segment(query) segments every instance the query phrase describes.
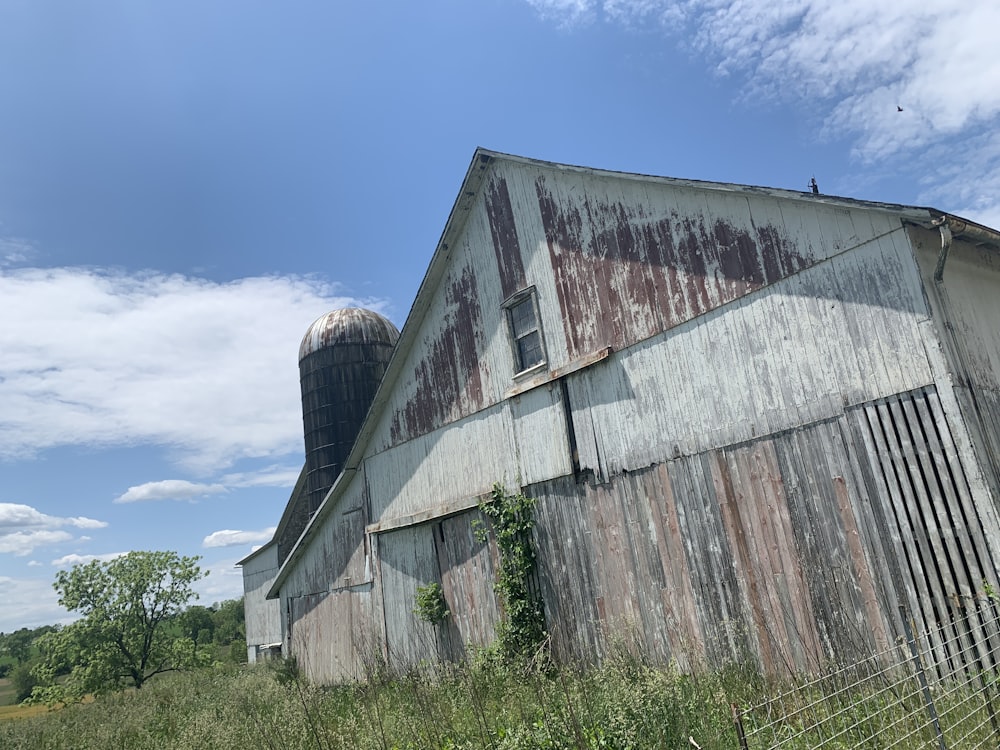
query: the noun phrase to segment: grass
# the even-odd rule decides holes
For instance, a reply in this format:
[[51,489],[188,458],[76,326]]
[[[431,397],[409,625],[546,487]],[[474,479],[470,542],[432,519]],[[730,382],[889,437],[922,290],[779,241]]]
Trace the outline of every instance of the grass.
[[[346,748],[365,750],[508,750],[547,749],[630,750],[642,748],[739,748],[730,705],[755,706],[768,694],[777,695],[753,670],[736,668],[708,674],[684,675],[672,669],[653,668],[627,655],[590,669],[515,669],[487,661],[472,665],[453,665],[401,674],[375,673],[367,683],[318,688],[297,677],[292,664],[217,667],[194,672],[162,675],[140,689],[50,711],[36,706],[24,713],[0,712],[0,746],[6,750],[170,750],[248,750],[331,750]],[[779,740],[787,750],[811,747],[864,748],[936,747],[933,736],[914,728],[926,720],[920,696],[894,700],[888,692],[861,687],[835,697],[815,685],[783,694],[781,711],[772,698],[763,709],[744,714],[747,730],[766,728],[768,736],[753,736],[749,745],[756,750]],[[958,747],[996,747],[1000,728],[994,730],[978,691],[964,687],[951,692],[943,683],[937,696],[942,723]],[[819,731],[801,732],[804,724],[821,724]],[[972,723],[948,716],[953,710],[972,719]],[[811,705],[809,717],[797,710]]]
[[274,750],[354,748],[378,750],[440,749],[601,748],[689,747],[689,735],[705,749],[735,747],[735,735],[729,715],[729,700],[746,691],[752,681],[734,672],[692,677],[623,659],[595,670],[528,671],[498,667],[452,667],[441,670],[392,676],[380,675],[366,684],[317,689],[294,676],[288,669],[227,667],[159,677],[139,691],[118,694],[15,721],[0,721],[0,748],[51,750],[202,748],[217,750],[259,748]]
[[14,701],[16,690],[9,678],[0,678],[0,707],[8,707]]
[[40,705],[0,705],[0,722],[7,720],[17,719],[43,715],[50,711],[47,707]]

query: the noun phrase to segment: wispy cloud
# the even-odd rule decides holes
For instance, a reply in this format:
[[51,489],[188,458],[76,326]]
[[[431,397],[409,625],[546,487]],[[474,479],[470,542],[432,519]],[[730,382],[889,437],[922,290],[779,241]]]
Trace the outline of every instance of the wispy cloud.
[[185,480],[172,479],[150,482],[128,488],[126,492],[114,499],[114,503],[126,503],[168,500],[195,500],[210,495],[227,493],[226,487],[220,484],[212,484],[196,483]]
[[261,543],[268,541],[273,537],[276,527],[272,527],[259,531],[243,531],[226,529],[214,532],[205,537],[202,544],[203,548],[214,548]]
[[68,526],[83,529],[105,528],[108,523],[85,517],[59,517],[46,514],[28,505],[9,503],[0,503],[0,553],[9,553],[18,556],[27,556],[37,548],[59,544],[72,540],[74,536],[63,529]]
[[385,303],[339,296],[331,286],[309,278],[277,277],[247,278],[224,284],[182,276],[89,269],[0,269],[0,349],[5,353],[0,365],[0,457],[23,457],[50,446],[154,444],[171,448],[180,464],[193,471],[208,473],[245,458],[259,458],[301,451],[301,416],[298,398],[297,346],[313,319],[333,308],[356,304],[384,310]]
[[258,487],[293,487],[297,481],[301,471],[301,466],[283,466],[273,465],[251,472],[232,473],[224,475],[219,481],[227,487],[239,488]]
[[563,26],[568,27],[584,22],[590,22],[595,16],[597,3],[592,0],[527,0],[544,18],[553,20]]
[[114,552],[116,553],[93,554],[69,554],[56,559],[52,560],[51,564],[56,567],[65,568],[81,564],[85,564],[96,560],[109,561],[127,554],[126,552]]
[[35,249],[31,242],[22,238],[0,236],[0,267],[19,265],[28,262],[35,254]]
[[236,557],[217,561],[203,568],[206,575],[194,584],[195,591],[206,605],[212,603],[243,597],[243,581],[242,572],[236,565],[240,558]]
[[5,604],[0,609],[0,632],[11,632],[22,627],[30,628],[59,623],[63,624],[74,620],[75,616],[68,613],[58,605],[58,597],[49,581],[36,579],[25,579],[0,576],[0,599]]
[[1000,4],[984,0],[962,3],[940,0],[901,0],[891,3],[850,0],[834,3],[818,0],[630,0],[526,0],[543,14],[561,24],[604,22],[646,29],[659,27],[666,38],[693,51],[720,74],[738,78],[747,99],[797,101],[823,123],[826,134],[852,138],[854,158],[864,164],[891,164],[896,172],[914,177],[914,184],[926,185],[913,201],[936,200],[942,207],[994,225],[1000,217],[1000,161],[995,134],[1000,128],[1000,59],[993,51],[993,37],[1000,26]]

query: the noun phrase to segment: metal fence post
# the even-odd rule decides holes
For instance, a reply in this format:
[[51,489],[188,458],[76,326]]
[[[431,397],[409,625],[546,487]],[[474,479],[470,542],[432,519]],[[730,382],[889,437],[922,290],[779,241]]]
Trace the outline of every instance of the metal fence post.
[[736,703],[732,703],[731,705],[733,721],[735,726],[741,750],[749,750],[748,743],[742,721],[742,712],[740,706]]
[[940,750],[948,750],[945,741],[931,693],[917,648],[913,630],[910,620],[904,606],[900,605],[899,609],[907,641],[911,654],[913,664],[915,668],[926,708],[935,729]]

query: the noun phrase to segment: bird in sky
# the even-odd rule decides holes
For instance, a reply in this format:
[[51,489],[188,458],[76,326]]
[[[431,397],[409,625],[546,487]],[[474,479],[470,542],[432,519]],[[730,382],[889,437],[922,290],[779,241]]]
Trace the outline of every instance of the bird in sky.
[[902,107],[898,105],[897,106],[897,112],[902,112],[904,111]]

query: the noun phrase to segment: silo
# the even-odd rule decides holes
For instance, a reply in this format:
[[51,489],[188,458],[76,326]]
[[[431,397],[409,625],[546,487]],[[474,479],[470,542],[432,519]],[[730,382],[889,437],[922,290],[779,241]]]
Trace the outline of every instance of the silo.
[[282,562],[341,471],[373,399],[400,333],[389,320],[372,310],[346,308],[333,311],[316,320],[309,328],[300,344],[299,361],[306,460],[306,482],[304,492],[292,514],[287,527],[280,533],[278,555]]

